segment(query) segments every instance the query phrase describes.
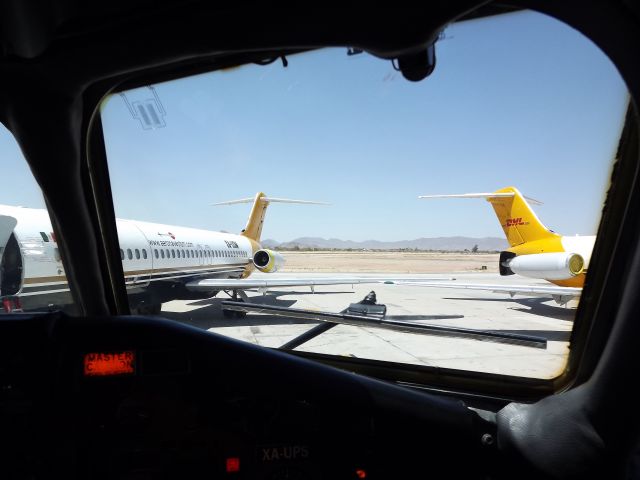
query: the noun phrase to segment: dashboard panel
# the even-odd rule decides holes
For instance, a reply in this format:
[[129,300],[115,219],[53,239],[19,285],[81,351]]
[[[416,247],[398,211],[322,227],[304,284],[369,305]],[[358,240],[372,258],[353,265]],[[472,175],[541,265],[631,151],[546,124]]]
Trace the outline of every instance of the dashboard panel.
[[[482,441],[493,427],[460,402],[419,393],[278,352],[254,346],[173,322],[142,317],[74,318],[55,313],[37,316],[19,315],[4,318],[0,324],[1,367],[0,371],[3,441],[1,462],[14,478],[46,478],[64,473],[67,477],[137,479],[174,478],[263,478],[268,479],[391,478],[424,469],[427,456],[430,473],[483,475],[483,461],[493,448]],[[470,462],[451,462],[453,454],[463,454]]]

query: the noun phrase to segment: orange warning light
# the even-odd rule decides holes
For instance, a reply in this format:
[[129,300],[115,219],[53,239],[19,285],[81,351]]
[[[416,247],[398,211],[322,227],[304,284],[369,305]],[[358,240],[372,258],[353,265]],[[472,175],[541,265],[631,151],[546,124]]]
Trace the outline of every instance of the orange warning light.
[[131,374],[135,373],[135,355],[134,351],[123,351],[119,352],[98,352],[88,353],[84,355],[84,376],[100,376],[123,375]]

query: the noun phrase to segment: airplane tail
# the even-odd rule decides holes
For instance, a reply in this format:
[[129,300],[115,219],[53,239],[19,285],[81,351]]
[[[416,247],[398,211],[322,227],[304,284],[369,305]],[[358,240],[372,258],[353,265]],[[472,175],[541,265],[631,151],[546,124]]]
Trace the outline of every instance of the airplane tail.
[[524,196],[514,187],[507,187],[491,193],[475,193],[452,195],[430,195],[422,196],[418,198],[484,198],[491,203],[506,237],[511,247],[524,243],[546,238],[559,236],[542,224],[528,203],[539,205],[543,203]]
[[242,235],[259,243],[266,211],[270,203],[308,204],[313,205],[330,205],[327,203],[310,201],[286,199],[282,198],[267,197],[263,192],[259,192],[252,198],[247,198],[217,203],[213,204],[214,206],[225,205],[230,205],[246,203],[254,203],[245,228],[241,232]]

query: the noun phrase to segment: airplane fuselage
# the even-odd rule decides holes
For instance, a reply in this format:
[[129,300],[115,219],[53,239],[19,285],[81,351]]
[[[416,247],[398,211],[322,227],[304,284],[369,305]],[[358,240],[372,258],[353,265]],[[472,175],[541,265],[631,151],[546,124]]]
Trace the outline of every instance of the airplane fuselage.
[[[172,299],[203,298],[203,294],[188,291],[182,287],[188,282],[204,278],[243,278],[250,274],[254,267],[252,259],[255,252],[260,249],[259,243],[242,235],[130,220],[116,219],[120,248],[120,254],[127,287],[132,301],[156,305]],[[12,295],[19,296],[25,309],[57,306],[70,303],[69,288],[48,213],[44,210],[0,205],[0,243],[2,260],[0,271],[0,296]],[[213,291],[205,297],[217,293]]]

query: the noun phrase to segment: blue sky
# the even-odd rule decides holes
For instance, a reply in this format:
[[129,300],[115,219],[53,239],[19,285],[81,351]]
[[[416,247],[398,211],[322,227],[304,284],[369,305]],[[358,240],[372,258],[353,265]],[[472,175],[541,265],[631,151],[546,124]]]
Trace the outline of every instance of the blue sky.
[[[121,217],[234,232],[243,228],[250,206],[211,207],[213,202],[252,196],[259,190],[273,196],[332,202],[331,206],[271,205],[262,236],[283,241],[302,236],[334,237],[353,240],[396,240],[449,235],[502,236],[490,206],[482,200],[417,200],[420,194],[482,192],[512,185],[545,204],[535,209],[542,221],[561,234],[594,234],[627,103],[626,88],[612,64],[592,43],[570,28],[538,13],[521,13],[451,25],[438,43],[436,72],[420,83],[408,82],[386,61],[367,55],[347,56],[344,47],[291,56],[287,69],[279,61],[267,66],[255,65],[154,85],[165,112],[163,128],[144,130],[121,96],[114,95],[101,106],[117,216]],[[43,203],[19,153],[7,132],[0,136],[0,155],[11,167],[0,196],[0,203],[39,206]],[[153,99],[151,90],[144,88],[125,93],[128,103]]]

